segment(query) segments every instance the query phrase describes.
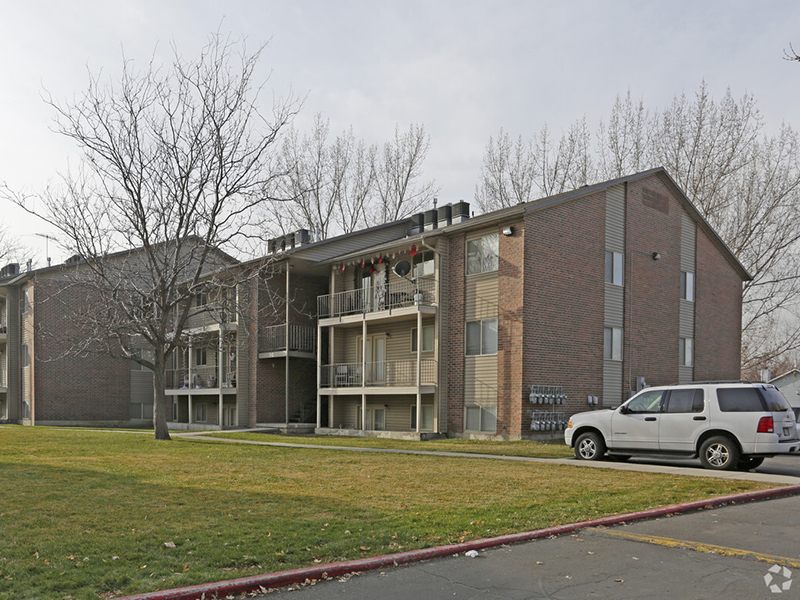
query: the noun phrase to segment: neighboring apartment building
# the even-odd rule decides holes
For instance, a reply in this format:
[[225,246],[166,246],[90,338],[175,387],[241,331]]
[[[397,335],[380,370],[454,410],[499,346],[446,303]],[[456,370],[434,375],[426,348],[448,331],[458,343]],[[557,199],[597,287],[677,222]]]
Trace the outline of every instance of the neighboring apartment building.
[[[304,230],[271,241],[269,256],[237,267],[250,275],[225,288],[211,287],[195,295],[185,337],[186,347],[175,353],[167,375],[166,393],[173,403],[171,429],[247,427],[309,422],[318,432],[368,435],[492,437],[515,438],[554,434],[574,411],[616,405],[643,385],[739,377],[742,283],[749,275],[662,168],[646,172],[474,217],[465,202],[439,207],[413,217],[314,243]],[[96,358],[56,362],[39,360],[48,329],[47,306],[36,303],[37,290],[45,285],[50,269],[0,278],[0,311],[5,303],[7,335],[0,334],[0,351],[7,373],[5,419],[17,422],[141,425],[152,419],[152,375],[124,361]]]

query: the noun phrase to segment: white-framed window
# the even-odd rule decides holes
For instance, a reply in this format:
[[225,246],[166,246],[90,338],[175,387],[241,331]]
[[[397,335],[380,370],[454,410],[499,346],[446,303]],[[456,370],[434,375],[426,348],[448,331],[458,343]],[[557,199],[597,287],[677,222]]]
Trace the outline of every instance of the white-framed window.
[[[434,326],[422,326],[422,352],[430,352],[434,350]],[[417,328],[412,328],[411,333],[411,352],[417,352]]]
[[[433,405],[422,405],[422,413],[421,430],[428,431],[433,430],[434,426],[434,409]],[[416,404],[411,404],[411,412],[410,427],[414,430],[416,429],[417,409]]]
[[467,259],[467,275],[494,271],[498,270],[499,264],[499,233],[493,233],[476,239],[468,240],[466,245]]
[[477,355],[488,355],[497,353],[498,345],[498,318],[491,318],[466,322],[466,333],[465,337],[466,345],[466,355],[470,356]]
[[195,302],[197,307],[205,306],[208,302],[208,295],[206,291],[202,291],[195,294]]
[[680,287],[681,295],[681,299],[694,302],[695,298],[695,275],[691,272],[681,271],[681,278]]
[[623,357],[622,349],[623,343],[623,329],[615,327],[606,327],[604,330],[604,359],[616,361],[621,361]]
[[29,288],[23,289],[20,301],[21,307],[21,311],[23,314],[28,312],[29,308]]
[[[366,430],[385,430],[386,428],[385,419],[386,409],[384,408],[367,407],[366,411],[367,419]],[[361,407],[358,405],[356,416],[356,429],[362,429],[361,425],[362,415]]]
[[497,428],[497,423],[496,408],[481,406],[468,406],[465,407],[465,431],[470,431],[495,433]]
[[435,274],[434,251],[418,252],[413,258],[413,277],[419,277],[430,276]]
[[605,251],[605,282],[620,286],[624,285],[624,261],[622,253],[617,252]]
[[195,351],[195,366],[202,366],[207,365],[207,348],[196,348]]
[[195,413],[195,422],[207,422],[207,409],[208,405],[205,403],[198,403],[194,405]]
[[693,366],[693,338],[686,338],[682,337],[679,341],[679,366],[689,367]]
[[22,368],[28,367],[30,364],[30,360],[29,347],[27,343],[21,345],[21,349],[20,364]]

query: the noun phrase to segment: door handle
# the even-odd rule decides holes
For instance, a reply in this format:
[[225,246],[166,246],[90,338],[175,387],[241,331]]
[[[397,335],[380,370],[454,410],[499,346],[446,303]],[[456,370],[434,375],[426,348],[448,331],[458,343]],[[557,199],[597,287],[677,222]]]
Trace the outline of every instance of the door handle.
[[706,420],[706,417],[704,416],[697,416],[693,417],[693,420],[698,421],[702,421]]
[[645,417],[644,421],[655,421],[657,420],[656,417]]

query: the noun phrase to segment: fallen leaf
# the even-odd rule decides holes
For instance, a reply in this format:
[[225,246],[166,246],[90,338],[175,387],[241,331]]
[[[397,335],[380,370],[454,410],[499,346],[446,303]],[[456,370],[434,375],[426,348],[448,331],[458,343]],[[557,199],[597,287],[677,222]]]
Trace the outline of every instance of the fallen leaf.
[[170,541],[164,543],[164,546],[170,548],[175,548],[176,546],[174,542]]

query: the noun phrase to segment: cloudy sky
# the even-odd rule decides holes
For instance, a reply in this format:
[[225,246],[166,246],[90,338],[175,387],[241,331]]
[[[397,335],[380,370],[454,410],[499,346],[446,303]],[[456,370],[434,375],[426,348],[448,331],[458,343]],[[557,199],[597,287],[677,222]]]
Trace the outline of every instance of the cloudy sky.
[[[276,95],[298,94],[306,99],[295,125],[304,130],[318,112],[330,120],[335,134],[351,126],[357,136],[378,143],[391,136],[396,125],[423,124],[432,139],[424,176],[438,181],[441,201],[472,200],[486,141],[502,127],[514,135],[532,136],[546,122],[556,134],[584,115],[591,126],[608,113],[617,95],[630,91],[652,109],[666,106],[676,93],[694,94],[703,79],[717,100],[730,88],[736,98],[753,92],[770,129],[785,121],[799,128],[800,64],[781,59],[791,42],[800,53],[800,2],[779,0],[559,1],[428,1],[194,0],[24,0],[0,0],[0,181],[15,189],[36,192],[74,161],[74,147],[49,130],[54,112],[41,100],[44,92],[64,101],[85,90],[88,70],[115,78],[124,57],[137,62],[168,56],[173,42],[185,57],[194,57],[213,30],[246,38],[251,48],[268,41],[260,75]],[[44,240],[34,234],[55,232],[0,198],[0,219],[32,247],[34,260],[41,265],[45,259]],[[67,255],[51,243],[50,254],[57,263]]]

